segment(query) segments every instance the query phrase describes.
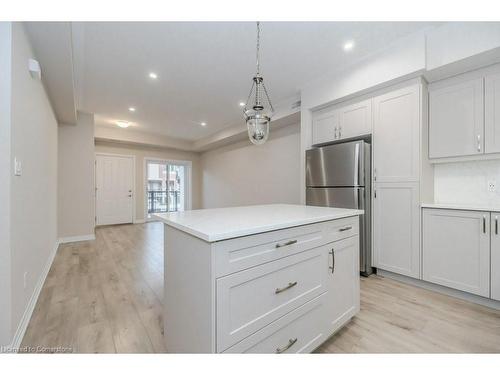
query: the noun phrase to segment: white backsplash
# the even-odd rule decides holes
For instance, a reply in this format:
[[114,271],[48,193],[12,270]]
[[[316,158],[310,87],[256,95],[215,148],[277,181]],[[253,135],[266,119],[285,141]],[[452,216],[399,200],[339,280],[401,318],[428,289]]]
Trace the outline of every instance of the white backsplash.
[[[434,199],[435,203],[480,205],[500,207],[500,160],[487,160],[485,161],[476,161],[455,163],[435,164],[434,169]],[[487,191],[489,182],[495,182],[496,188],[494,192]]]

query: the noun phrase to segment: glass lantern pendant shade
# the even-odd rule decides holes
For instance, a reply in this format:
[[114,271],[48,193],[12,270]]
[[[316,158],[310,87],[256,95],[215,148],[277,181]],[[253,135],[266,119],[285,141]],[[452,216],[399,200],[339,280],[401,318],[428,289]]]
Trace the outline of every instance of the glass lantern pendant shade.
[[257,69],[248,98],[245,104],[244,113],[250,140],[253,144],[258,145],[264,144],[267,140],[269,136],[269,126],[274,110],[265,87],[263,78],[260,74],[259,56],[260,42],[260,23],[257,21]]

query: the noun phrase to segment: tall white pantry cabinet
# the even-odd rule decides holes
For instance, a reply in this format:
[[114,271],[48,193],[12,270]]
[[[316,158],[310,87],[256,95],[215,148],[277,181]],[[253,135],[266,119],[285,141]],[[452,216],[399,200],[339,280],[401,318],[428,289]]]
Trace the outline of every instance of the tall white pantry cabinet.
[[[365,96],[356,101],[351,99],[347,105],[339,104],[313,112],[312,137],[312,144],[316,146],[345,139],[344,134],[351,134],[355,137],[372,134],[372,177],[373,181],[372,240],[372,265],[379,269],[417,278],[421,277],[420,229],[421,217],[420,205],[423,200],[432,201],[433,197],[432,186],[433,172],[427,157],[427,85],[422,79],[414,79],[377,92],[369,97]],[[342,116],[354,109],[355,115],[350,116],[350,122],[345,122],[340,138],[339,133]],[[355,130],[350,132],[347,128],[347,124]]]

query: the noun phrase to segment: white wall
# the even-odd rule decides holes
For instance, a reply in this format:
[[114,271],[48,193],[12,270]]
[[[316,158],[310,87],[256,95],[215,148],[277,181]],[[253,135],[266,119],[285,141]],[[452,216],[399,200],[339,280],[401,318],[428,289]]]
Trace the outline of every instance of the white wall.
[[58,156],[58,237],[64,239],[70,237],[90,236],[94,234],[95,201],[94,186],[94,122],[93,115],[84,113],[78,111],[76,125],[59,125],[58,132],[59,149]]
[[475,55],[479,55],[485,52],[500,48],[500,22],[452,22],[429,31],[427,37],[426,53],[427,55],[426,70],[431,70],[439,68],[468,58]]
[[11,24],[6,22],[0,22],[0,182],[0,291],[0,306],[2,307],[0,313],[0,346],[5,346],[9,344],[11,339],[11,280],[10,225],[10,185],[11,171],[10,167],[11,163],[10,149],[11,127],[11,55]]
[[192,162],[192,209],[201,208],[201,201],[200,158],[199,154],[192,152],[182,151],[171,149],[163,149],[140,146],[124,144],[97,141],[95,145],[95,152],[129,155],[134,155],[136,159],[136,163],[135,167],[136,173],[136,179],[135,183],[136,189],[135,193],[136,213],[136,220],[141,221],[145,219],[144,213],[145,211],[145,198],[144,164],[144,159],[148,157],[169,160],[183,160]]
[[258,146],[252,145],[248,140],[204,153],[201,155],[202,173],[203,208],[223,207],[275,203],[291,203],[298,204],[300,199],[299,176],[299,157],[300,147],[299,125],[295,124],[271,132],[270,138],[264,145]]
[[[483,161],[475,161],[455,163],[450,163],[436,164],[434,167],[434,199],[436,203],[463,204],[486,206],[500,207],[500,175],[500,160],[485,160]],[[494,181],[497,185],[495,192],[488,192],[488,181]]]
[[[14,156],[22,162],[22,176],[11,176],[10,197],[11,299],[11,334],[17,331],[23,320],[23,315],[34,299],[38,286],[57,245],[57,123],[42,82],[32,78],[28,70],[28,59],[34,57],[34,55],[22,24],[13,22],[12,28],[11,147],[10,164],[12,165]],[[26,285],[24,285],[24,276],[26,272]]]

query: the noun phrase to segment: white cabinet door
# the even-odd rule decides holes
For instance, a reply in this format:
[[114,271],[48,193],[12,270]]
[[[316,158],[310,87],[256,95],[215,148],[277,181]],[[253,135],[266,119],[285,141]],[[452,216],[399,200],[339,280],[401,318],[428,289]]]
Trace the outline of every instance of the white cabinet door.
[[500,222],[500,212],[492,212],[491,215],[492,224],[491,227],[491,237],[490,260],[491,279],[490,284],[490,298],[500,301]]
[[416,278],[420,278],[420,228],[419,183],[376,183],[374,187],[373,222],[374,233],[373,238],[373,266],[381,269]]
[[333,333],[359,311],[360,306],[359,283],[359,236],[355,236],[347,239],[331,243],[328,247],[329,264],[328,269],[326,306],[327,316],[327,337]]
[[479,78],[460,82],[455,79],[444,81],[429,85],[429,158],[453,157],[480,154],[484,152],[484,136],[483,78]]
[[420,140],[420,117],[419,112],[420,108],[419,89],[418,84],[379,96],[373,99],[374,113],[374,139],[373,144],[374,166],[374,176],[377,182],[402,182],[419,180]]
[[134,189],[134,158],[129,156],[109,155],[96,155],[96,225],[106,225],[128,223],[133,223],[134,205],[133,193]]
[[431,209],[424,209],[423,218],[423,280],[482,296],[489,297],[490,271],[489,243],[490,239],[490,212]]
[[500,74],[496,74],[485,77],[485,153],[496,153],[500,152]]
[[339,137],[339,119],[338,112],[332,110],[327,112],[321,112],[313,116],[313,120],[312,133],[313,140],[312,144],[315,145],[329,142],[337,140]]
[[342,139],[357,137],[364,135],[370,134],[372,130],[372,99],[367,100],[352,104],[338,109],[339,117],[339,138]]

